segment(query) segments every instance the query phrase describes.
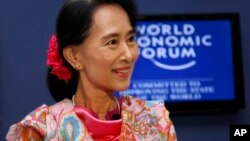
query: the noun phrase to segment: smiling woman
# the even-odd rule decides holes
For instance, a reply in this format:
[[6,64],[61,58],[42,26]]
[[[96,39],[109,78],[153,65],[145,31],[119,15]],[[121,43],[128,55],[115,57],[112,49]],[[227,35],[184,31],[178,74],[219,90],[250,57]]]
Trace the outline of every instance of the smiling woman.
[[136,10],[132,1],[128,0],[67,0],[61,10],[58,17],[56,34],[52,36],[49,47],[47,63],[49,67],[48,76],[48,85],[52,95],[59,102],[51,106],[44,105],[38,108],[28,115],[20,122],[11,126],[6,138],[9,141],[20,139],[21,140],[82,140],[86,141],[97,140],[105,141],[130,140],[166,140],[171,141],[176,140],[176,136],[173,124],[169,118],[169,112],[165,109],[164,104],[159,101],[147,101],[128,96],[124,96],[118,99],[115,97],[114,92],[126,90],[129,86],[135,63],[138,57],[138,47],[134,37],[135,32],[134,27],[136,19]]
[[[116,5],[102,5],[98,7],[93,15],[93,23],[94,23],[89,32],[89,35],[82,44],[76,46],[71,48],[70,47],[65,49],[64,52],[65,57],[72,66],[76,66],[78,64],[84,68],[79,70],[80,80],[83,85],[79,86],[88,91],[93,91],[104,88],[111,92],[110,94],[113,95],[113,90],[123,90],[127,89],[130,83],[130,78],[132,74],[133,68],[138,56],[138,48],[136,43],[134,39],[134,33],[128,17],[124,10],[120,6]],[[106,96],[107,91],[102,94],[94,92],[89,95],[95,94],[99,97],[101,95]],[[81,91],[77,91],[76,96]]]

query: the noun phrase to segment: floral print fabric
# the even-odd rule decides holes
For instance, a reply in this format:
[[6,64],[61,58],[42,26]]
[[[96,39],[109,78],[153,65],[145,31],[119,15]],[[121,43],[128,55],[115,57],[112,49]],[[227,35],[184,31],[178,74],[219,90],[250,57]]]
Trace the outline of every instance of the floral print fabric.
[[[60,102],[59,102],[54,105],[50,106],[43,105],[32,112],[28,115],[20,122],[11,126],[9,131],[6,137],[7,141],[14,141],[18,140],[23,141],[29,140],[62,141],[94,141],[84,124],[81,120],[76,114],[74,110],[74,106],[71,100],[66,99]],[[121,132],[120,136],[119,141],[177,141],[175,130],[172,122],[169,117],[169,113],[161,101],[147,101],[138,99],[130,96],[122,97],[121,113],[122,121]],[[27,136],[27,132],[23,132],[28,128],[30,132]]]

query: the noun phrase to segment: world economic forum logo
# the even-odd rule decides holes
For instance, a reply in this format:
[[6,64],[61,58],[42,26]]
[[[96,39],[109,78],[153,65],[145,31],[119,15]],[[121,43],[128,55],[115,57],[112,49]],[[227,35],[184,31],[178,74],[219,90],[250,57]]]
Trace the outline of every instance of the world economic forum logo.
[[143,22],[139,22],[136,27],[137,33],[137,40],[139,48],[139,55],[145,59],[149,60],[156,66],[163,69],[170,70],[182,70],[190,68],[196,65],[196,59],[197,55],[196,50],[203,47],[212,47],[212,36],[208,34],[203,34],[196,32],[195,26],[191,24],[183,23],[177,24],[157,23]]

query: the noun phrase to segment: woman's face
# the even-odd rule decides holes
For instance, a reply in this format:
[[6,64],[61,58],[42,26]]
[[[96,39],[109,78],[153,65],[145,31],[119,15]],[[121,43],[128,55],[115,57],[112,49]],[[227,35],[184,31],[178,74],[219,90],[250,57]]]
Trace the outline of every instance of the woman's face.
[[127,14],[122,8],[117,5],[113,5],[103,5],[98,7],[94,13],[92,25],[89,35],[81,45],[78,49],[80,56],[80,60],[83,68],[80,72],[80,79],[84,82],[82,83],[87,83],[93,87],[107,91],[119,91],[127,89],[129,87],[131,76],[133,71],[134,65],[138,57],[138,49],[137,44],[134,38],[134,31],[131,25]]

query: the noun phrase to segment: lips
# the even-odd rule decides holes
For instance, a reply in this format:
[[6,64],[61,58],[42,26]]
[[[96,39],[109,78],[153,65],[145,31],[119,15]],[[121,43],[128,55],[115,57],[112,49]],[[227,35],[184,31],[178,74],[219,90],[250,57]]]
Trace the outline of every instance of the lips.
[[123,67],[117,68],[112,70],[112,72],[116,73],[117,75],[118,76],[122,78],[128,78],[130,73],[131,67],[132,66],[125,66],[127,67]]

